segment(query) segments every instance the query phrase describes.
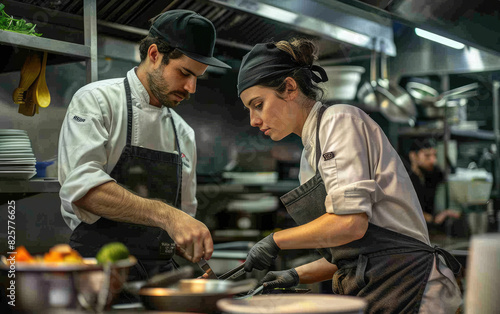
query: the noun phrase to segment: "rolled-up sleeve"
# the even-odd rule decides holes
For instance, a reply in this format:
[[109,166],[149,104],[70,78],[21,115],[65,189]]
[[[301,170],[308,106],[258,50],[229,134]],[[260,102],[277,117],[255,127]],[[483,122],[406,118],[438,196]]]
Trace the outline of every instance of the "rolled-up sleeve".
[[350,112],[330,112],[326,111],[320,125],[320,142],[322,154],[319,165],[319,170],[325,184],[327,195],[325,201],[325,206],[328,213],[341,214],[347,214],[366,213],[371,219],[372,213],[372,204],[384,197],[383,192],[375,180],[376,156],[379,152],[377,137],[374,130],[370,130],[363,120]]
[[76,223],[67,217],[76,216],[79,220],[90,223],[97,221],[99,217],[76,206],[73,202],[79,200],[92,188],[109,181],[114,181],[105,171],[107,164],[107,153],[105,148],[109,135],[103,119],[103,114],[96,98],[90,91],[81,91],[74,96],[68,108],[67,113],[62,125],[59,139],[58,164],[58,177],[61,185],[60,194],[62,209],[64,211],[63,216],[72,230],[76,227]]

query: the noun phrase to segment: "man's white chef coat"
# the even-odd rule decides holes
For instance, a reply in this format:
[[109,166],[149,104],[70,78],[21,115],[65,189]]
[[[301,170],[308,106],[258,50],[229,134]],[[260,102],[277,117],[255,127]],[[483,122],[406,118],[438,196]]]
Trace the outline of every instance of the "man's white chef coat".
[[[346,105],[334,105],[325,110],[320,125],[319,139],[322,154],[319,164],[319,172],[325,184],[327,195],[325,201],[326,212],[340,215],[345,214],[366,213],[371,223],[384,228],[407,235],[430,245],[426,223],[419,201],[408,174],[400,158],[379,126],[364,112],[357,107]],[[438,313],[435,304],[440,303],[445,313],[456,310],[461,301],[461,295],[451,270],[442,263],[440,269],[453,283],[438,272],[435,262],[424,292],[420,313]],[[302,132],[302,140],[304,147],[301,160],[299,178],[301,185],[314,176],[316,169],[316,141],[317,115],[322,102],[317,102],[312,109],[304,125]]]
[[[116,181],[109,175],[118,161],[126,142],[127,132],[127,111],[124,78],[117,78],[90,83],[76,92],[68,108],[60,133],[58,159],[58,174],[61,187],[60,193],[62,217],[73,231],[80,222],[95,223],[100,217],[74,205],[73,202],[80,199],[92,188],[110,181]],[[131,145],[159,151],[178,153],[170,115],[173,116],[182,155],[182,190],[181,209],[194,217],[197,208],[196,191],[196,148],[194,131],[180,116],[171,109],[169,113],[166,107],[159,108],[149,104],[149,95],[135,73],[135,69],[131,69],[127,74],[131,90],[134,126],[132,132]]]

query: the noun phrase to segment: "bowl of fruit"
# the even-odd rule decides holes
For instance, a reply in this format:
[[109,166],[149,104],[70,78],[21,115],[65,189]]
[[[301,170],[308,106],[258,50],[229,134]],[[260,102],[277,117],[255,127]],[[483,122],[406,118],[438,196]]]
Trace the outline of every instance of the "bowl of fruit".
[[15,251],[7,256],[2,256],[0,264],[0,284],[6,293],[1,297],[6,299],[2,303],[12,309],[30,311],[44,309],[83,309],[95,312],[99,312],[109,308],[122,289],[123,284],[127,281],[129,269],[138,262],[129,252],[124,244],[116,242],[104,245],[99,251],[95,258],[84,258],[67,244],[59,244],[54,246],[47,252],[39,254],[32,254],[23,246],[17,247]]

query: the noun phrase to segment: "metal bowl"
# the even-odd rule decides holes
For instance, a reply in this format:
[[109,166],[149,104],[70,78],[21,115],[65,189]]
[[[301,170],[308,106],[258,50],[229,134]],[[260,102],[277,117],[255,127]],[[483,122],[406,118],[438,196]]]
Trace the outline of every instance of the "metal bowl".
[[177,284],[167,288],[142,288],[139,293],[142,303],[147,309],[167,311],[186,312],[214,312],[218,309],[216,304],[218,300],[229,297],[242,293],[254,288],[257,283],[257,279],[248,279],[240,281],[227,281],[212,279],[182,279]]
[[29,311],[54,308],[71,309],[86,309],[94,312],[109,308],[115,298],[121,290],[123,283],[127,280],[129,269],[138,261],[131,255],[129,258],[109,265],[98,265],[95,259],[89,258],[84,259],[84,264],[36,263],[4,263],[0,263],[0,271],[1,275],[0,284],[5,292],[14,290],[14,297],[6,296],[8,303],[11,299],[15,299],[15,309]]

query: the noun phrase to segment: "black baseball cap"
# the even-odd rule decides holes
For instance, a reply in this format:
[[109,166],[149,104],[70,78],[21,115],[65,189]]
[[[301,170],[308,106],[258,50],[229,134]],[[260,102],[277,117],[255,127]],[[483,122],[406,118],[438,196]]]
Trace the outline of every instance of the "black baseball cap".
[[190,58],[195,60],[201,63],[217,67],[226,68],[231,68],[230,66],[219,60],[213,57],[213,53],[216,39],[216,31],[214,26],[211,21],[197,13],[189,10],[171,10],[163,13],[155,19],[149,31],[151,35],[162,38],[169,43],[169,45],[177,49]]

